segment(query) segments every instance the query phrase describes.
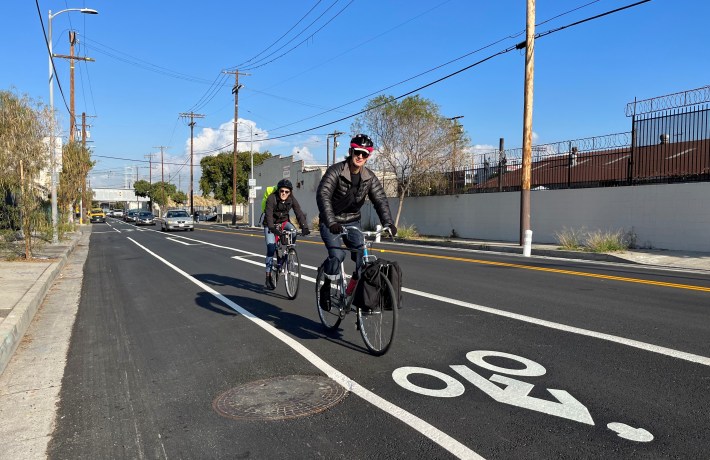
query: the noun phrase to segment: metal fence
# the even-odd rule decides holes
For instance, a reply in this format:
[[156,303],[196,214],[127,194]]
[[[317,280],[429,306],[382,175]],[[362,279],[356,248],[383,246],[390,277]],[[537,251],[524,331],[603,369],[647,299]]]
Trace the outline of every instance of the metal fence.
[[[665,183],[695,181],[710,181],[710,105],[672,109],[631,115],[633,131],[533,146],[531,186],[532,190],[624,186],[653,183]],[[410,191],[410,195],[429,195],[517,191],[521,189],[522,163],[522,148],[484,152],[471,156],[468,168],[451,172],[432,174],[424,178]]]

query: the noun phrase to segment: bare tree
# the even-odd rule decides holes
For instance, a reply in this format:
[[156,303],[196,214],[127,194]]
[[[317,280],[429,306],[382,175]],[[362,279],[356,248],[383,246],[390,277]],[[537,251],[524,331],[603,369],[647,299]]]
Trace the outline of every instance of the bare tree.
[[62,170],[60,174],[60,180],[58,192],[58,203],[61,209],[69,213],[69,220],[73,222],[74,209],[81,196],[82,189],[89,171],[94,166],[95,162],[91,161],[91,155],[89,149],[85,148],[80,142],[73,141],[64,145],[62,156]]
[[49,114],[47,109],[26,96],[19,96],[9,91],[0,91],[0,192],[3,196],[2,205],[3,220],[0,224],[13,232],[18,225],[25,238],[25,259],[31,259],[34,231],[48,224],[41,208],[44,193],[38,183],[40,171],[48,165],[48,149],[44,141],[49,135]]
[[394,224],[398,225],[403,207],[404,199],[411,187],[419,181],[428,177],[432,172],[441,171],[441,164],[449,160],[451,149],[451,121],[440,115],[438,106],[431,101],[418,96],[408,97],[400,101],[390,96],[378,96],[368,102],[365,113],[355,121],[352,127],[354,132],[362,132],[371,136],[376,147],[380,163],[397,176],[399,205]]

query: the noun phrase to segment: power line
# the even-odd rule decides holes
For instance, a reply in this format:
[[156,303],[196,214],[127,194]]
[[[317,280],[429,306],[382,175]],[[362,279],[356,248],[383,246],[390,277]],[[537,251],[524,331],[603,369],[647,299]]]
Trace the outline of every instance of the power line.
[[53,71],[53,75],[59,88],[65,107],[71,117],[71,111],[66,100],[62,87],[60,83],[52,54],[50,50],[49,42],[43,21],[39,5],[38,0],[35,0],[36,6],[44,37],[44,41],[47,47],[48,54],[51,62]]
[[[319,28],[312,34],[296,45],[287,51],[278,56],[271,60],[258,65],[252,64],[251,66],[247,66],[244,70],[251,70],[265,66],[275,61],[288,54],[316,35],[320,31],[337,17],[354,2],[354,0],[350,0],[350,2],[324,24]],[[263,60],[267,58],[279,50],[277,50],[269,55],[261,59]]]
[[85,46],[92,49],[97,52],[122,62],[160,74],[183,80],[207,84],[210,80],[182,73],[133,56],[110,47],[87,37],[83,36],[86,41]]
[[[524,32],[524,29],[521,33],[509,35],[441,64],[422,72],[381,89],[350,101],[335,107],[297,121],[268,130],[274,131],[306,121],[334,111],[383,92],[407,82],[415,79],[482,51],[506,40],[517,36]],[[596,0],[567,11],[542,22],[541,24],[545,23],[595,3],[600,0]],[[439,8],[443,3],[434,7]],[[424,14],[432,10],[427,10]]]
[[322,0],[318,0],[312,8],[298,21],[287,31],[276,40],[270,45],[260,52],[251,58],[233,67],[238,68],[247,64],[265,52],[277,43],[289,33],[297,26],[320,4]]
[[[279,136],[269,137],[268,140],[278,139],[293,136],[325,127],[357,116],[386,105],[388,102],[398,100],[429,87],[479,65],[498,56],[505,54],[516,49],[524,48],[526,42],[521,42],[484,58],[474,63],[426,84],[405,93],[396,97],[392,97],[388,101],[336,120],[303,130]],[[543,32],[535,35],[535,39],[543,37],[580,24],[640,5],[652,1],[650,0],[641,0],[641,1],[575,22],[558,28]]]

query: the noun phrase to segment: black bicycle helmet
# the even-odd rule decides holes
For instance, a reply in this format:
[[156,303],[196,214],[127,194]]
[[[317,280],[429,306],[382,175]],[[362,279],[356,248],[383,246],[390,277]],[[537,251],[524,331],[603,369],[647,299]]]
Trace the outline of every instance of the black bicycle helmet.
[[374,149],[374,145],[371,139],[366,135],[362,134],[358,134],[352,138],[350,144],[350,155],[355,150],[360,150],[367,153],[369,155]]
[[283,179],[278,182],[277,186],[277,190],[279,190],[283,188],[286,188],[292,191],[293,190],[293,186],[290,180],[288,179]]

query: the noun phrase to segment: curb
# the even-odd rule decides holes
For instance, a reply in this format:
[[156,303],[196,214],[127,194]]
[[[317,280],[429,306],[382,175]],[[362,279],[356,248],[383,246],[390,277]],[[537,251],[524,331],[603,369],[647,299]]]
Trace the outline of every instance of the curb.
[[[514,247],[494,244],[480,243],[461,243],[452,241],[419,240],[403,239],[399,239],[396,241],[408,244],[426,246],[449,247],[487,251],[501,252],[518,254],[523,255],[523,247]],[[602,253],[591,253],[551,249],[537,248],[533,245],[531,249],[531,255],[543,257],[576,259],[608,262],[635,263],[625,259],[608,254]]]
[[32,321],[35,314],[44,300],[49,289],[67,262],[69,256],[75,248],[83,232],[80,228],[77,236],[73,236],[67,245],[57,257],[58,260],[49,266],[26,293],[0,325],[0,374],[2,374]]
[[[448,240],[420,240],[397,238],[395,243],[402,243],[423,246],[444,247],[509,253],[523,255],[523,250],[522,246],[512,246],[495,242],[491,243],[479,242],[460,242]],[[537,247],[533,244],[531,251],[531,256],[554,258],[561,258],[583,260],[634,264],[638,263],[627,259],[604,253],[591,253],[579,251],[569,251],[557,249],[549,249]],[[232,227],[231,224],[211,224],[217,226],[225,227],[232,230],[253,233],[262,233],[257,229],[246,226],[242,226]],[[318,230],[312,230],[311,235],[318,235]]]

